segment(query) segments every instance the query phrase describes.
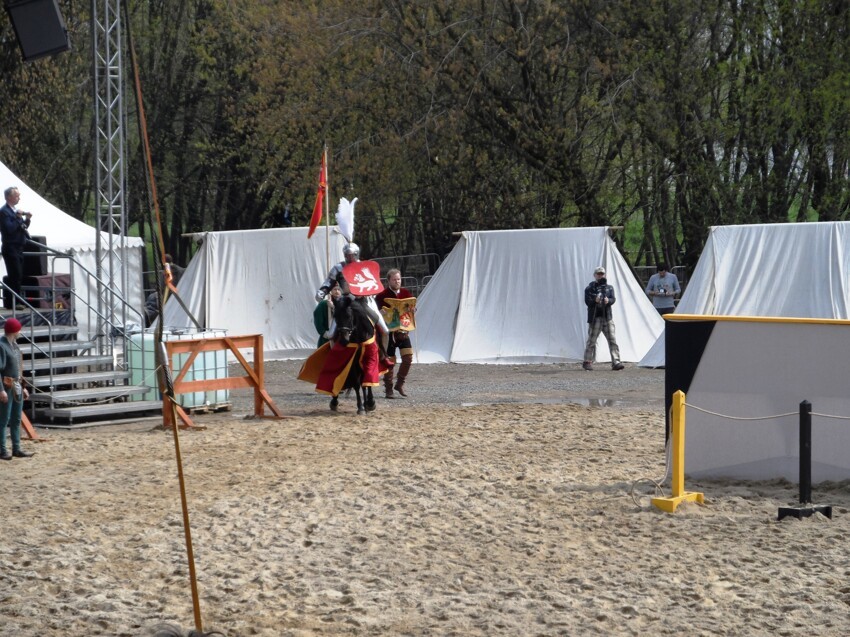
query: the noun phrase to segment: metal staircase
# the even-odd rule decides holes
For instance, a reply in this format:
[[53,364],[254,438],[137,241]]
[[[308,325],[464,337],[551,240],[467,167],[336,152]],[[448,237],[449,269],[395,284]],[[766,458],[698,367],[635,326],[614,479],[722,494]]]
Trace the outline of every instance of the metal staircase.
[[[63,253],[36,243],[47,254],[51,272],[65,262],[72,273],[70,285],[59,290],[54,283],[49,287],[23,286],[24,298],[9,290],[3,282],[0,286],[15,297],[16,310],[0,310],[0,324],[10,317],[18,318],[23,325],[18,342],[23,358],[22,372],[31,394],[24,407],[35,424],[73,425],[82,422],[128,420],[161,413],[163,403],[159,399],[154,369],[129,368],[128,359],[145,360],[144,356],[132,356],[142,345],[130,338],[124,325],[117,325],[115,315],[131,316],[138,330],[144,320],[138,310],[114,292],[113,302],[122,312],[100,310],[91,291],[103,289],[105,283],[79,262],[72,253]],[[54,301],[60,298],[66,301],[58,307]]]
[[[99,354],[96,340],[78,340],[78,326],[45,324],[36,326],[25,325],[19,339],[19,346],[22,352],[24,376],[30,390],[29,414],[34,423],[73,425],[77,423],[105,419],[112,421],[137,418],[141,415],[161,413],[162,404],[151,388],[144,384],[131,384],[129,371],[111,354]],[[25,320],[26,313],[18,311],[17,318]]]

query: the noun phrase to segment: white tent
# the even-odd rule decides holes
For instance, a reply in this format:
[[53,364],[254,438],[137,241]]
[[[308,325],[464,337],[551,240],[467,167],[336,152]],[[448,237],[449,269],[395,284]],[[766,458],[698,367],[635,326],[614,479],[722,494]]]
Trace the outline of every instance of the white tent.
[[[29,231],[31,236],[42,236],[46,238],[46,245],[53,250],[71,253],[80,265],[73,268],[73,280],[78,297],[88,300],[96,306],[97,293],[95,280],[84,271],[96,274],[97,268],[96,249],[97,229],[72,217],[47,201],[10,171],[4,164],[0,163],[0,191],[10,187],[17,187],[21,196],[18,208],[33,214]],[[127,301],[139,311],[143,307],[142,260],[142,248],[144,241],[137,237],[126,237],[126,252],[118,251],[113,260],[117,269],[126,264],[129,285]],[[72,268],[69,260],[48,255],[48,274],[72,272]],[[87,331],[89,322],[95,320],[82,309],[78,299],[76,317],[82,331]],[[108,235],[104,233],[102,241],[104,251],[108,245]],[[128,322],[139,322],[139,315],[128,316]],[[0,271],[5,276],[5,266],[0,259]],[[115,277],[121,276],[120,270]]]
[[[466,232],[429,283],[418,302],[414,343],[420,362],[500,363],[575,362],[582,360],[587,331],[584,289],[592,279],[595,266],[606,267],[608,282],[614,286],[617,300],[612,309],[618,343],[623,361],[638,361],[655,341],[663,328],[663,322],[642,290],[604,227],[593,228],[518,230]],[[597,348],[598,361],[610,361],[605,338],[601,336]]]
[[[819,222],[809,223],[742,225],[712,227],[705,247],[675,313],[705,315],[850,319],[850,222]],[[665,364],[663,333],[656,343],[640,362],[643,367],[659,367]]]
[[[329,271],[325,230],[320,228],[316,236],[308,241],[306,227],[199,233],[194,236],[202,245],[189,264],[178,285],[178,293],[203,328],[228,330],[228,335],[263,334],[266,358],[303,358],[315,349],[318,336],[313,325],[314,295]],[[166,304],[164,321],[166,328],[191,328],[193,324],[174,298]],[[340,262],[345,239],[333,231],[330,236],[330,264]]]

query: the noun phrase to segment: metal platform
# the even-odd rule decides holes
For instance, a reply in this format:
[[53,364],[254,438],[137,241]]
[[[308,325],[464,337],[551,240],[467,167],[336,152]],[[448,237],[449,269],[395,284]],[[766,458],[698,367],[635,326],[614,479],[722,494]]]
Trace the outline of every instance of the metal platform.
[[22,345],[31,339],[35,339],[53,336],[54,337],[76,335],[78,332],[78,327],[69,325],[40,325],[36,326],[24,325],[19,338],[19,345]]
[[38,388],[51,387],[62,387],[70,385],[85,383],[90,384],[123,381],[129,379],[130,372],[110,371],[79,372],[60,374],[38,376],[28,379],[30,386]]
[[66,352],[84,352],[92,349],[95,344],[89,341],[74,341],[58,340],[60,341],[44,342],[32,344],[24,342],[19,344],[19,348],[24,356],[31,354],[51,355]]
[[46,418],[52,421],[58,419],[66,422],[71,426],[75,420],[85,420],[94,418],[113,417],[113,423],[115,418],[126,416],[128,420],[132,414],[139,414],[147,412],[161,413],[162,407],[162,402],[158,400],[150,400],[146,401],[139,401],[76,406],[70,407],[57,407],[39,410],[40,418]]
[[33,369],[39,371],[53,369],[75,369],[81,367],[98,367],[107,366],[111,368],[114,364],[114,358],[110,355],[82,355],[78,356],[70,356],[36,359],[33,361],[24,359],[24,376],[27,377],[28,373]]
[[148,393],[151,389],[144,385],[115,384],[108,386],[81,388],[55,391],[48,393],[35,393],[29,397],[33,402],[76,403],[82,401],[102,401],[106,399],[125,397],[131,395]]
[[[80,426],[80,423],[100,421],[114,423],[118,420],[128,421],[134,418],[162,413],[161,400],[144,400],[145,395],[156,394],[146,385],[130,384],[130,372],[116,367],[115,358],[110,354],[98,354],[95,350],[96,342],[76,340],[79,329],[76,325],[29,325],[30,320],[35,320],[36,316],[18,310],[14,315],[24,322],[19,343],[23,359],[23,375],[31,390],[29,400],[25,406],[28,414],[35,425],[66,426]],[[13,313],[0,311],[0,322]]]

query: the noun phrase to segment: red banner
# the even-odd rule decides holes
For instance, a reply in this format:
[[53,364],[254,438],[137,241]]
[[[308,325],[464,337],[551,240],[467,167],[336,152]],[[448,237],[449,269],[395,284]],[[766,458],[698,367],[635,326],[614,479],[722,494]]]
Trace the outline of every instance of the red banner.
[[324,152],[322,157],[319,180],[319,184],[316,198],[311,218],[307,238],[311,238],[321,221],[324,202],[324,198],[327,188],[327,181],[326,156]]

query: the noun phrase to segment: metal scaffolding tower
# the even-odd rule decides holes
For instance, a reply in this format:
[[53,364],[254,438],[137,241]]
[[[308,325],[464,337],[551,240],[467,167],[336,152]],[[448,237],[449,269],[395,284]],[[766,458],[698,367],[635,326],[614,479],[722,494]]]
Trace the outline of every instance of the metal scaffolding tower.
[[[109,325],[125,325],[127,318],[126,305],[115,300],[128,298],[129,286],[128,271],[123,262],[126,253],[125,170],[125,115],[122,47],[121,0],[92,0],[92,16],[91,21],[94,81],[96,192],[97,227],[99,231],[96,244],[98,289],[98,335],[109,336]],[[108,339],[100,339],[101,348],[112,349],[107,343]]]

